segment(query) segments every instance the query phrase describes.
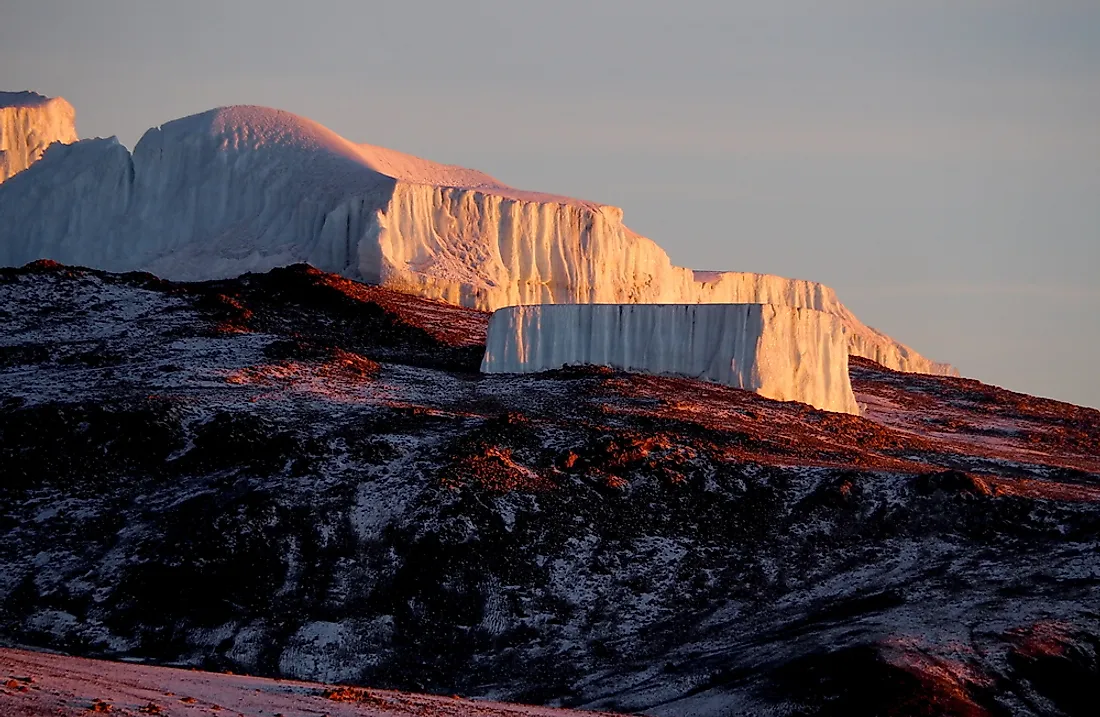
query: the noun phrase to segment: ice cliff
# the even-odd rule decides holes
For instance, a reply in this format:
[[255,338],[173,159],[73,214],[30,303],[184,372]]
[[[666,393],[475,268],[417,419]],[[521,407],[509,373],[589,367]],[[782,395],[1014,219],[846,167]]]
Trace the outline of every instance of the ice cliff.
[[77,140],[74,108],[62,98],[48,98],[33,92],[0,92],[0,183],[22,171],[38,160],[52,142],[72,143]]
[[773,276],[732,272],[700,273],[674,266],[659,245],[624,226],[620,209],[565,197],[516,190],[480,172],[436,163],[378,147],[353,144],[315,122],[282,111],[248,106],[216,109],[149,129],[131,154],[113,140],[93,140],[51,148],[39,162],[0,187],[0,265],[19,265],[41,257],[117,271],[143,269],[171,279],[221,278],[303,261],[329,271],[465,306],[491,310],[510,305],[536,303],[768,303],[832,313],[849,329],[850,351],[896,369],[932,373],[952,372],[861,323],[822,284]]
[[495,311],[490,322],[482,371],[488,373],[528,373],[580,364],[597,365],[656,374],[703,379],[753,391],[775,400],[798,401],[829,411],[860,414],[848,377],[848,350],[845,327],[839,317],[811,309],[763,304],[575,304],[514,306]]

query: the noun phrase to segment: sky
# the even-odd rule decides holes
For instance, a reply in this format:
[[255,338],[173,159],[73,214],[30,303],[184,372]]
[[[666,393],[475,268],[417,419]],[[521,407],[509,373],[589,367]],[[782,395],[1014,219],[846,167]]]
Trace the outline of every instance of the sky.
[[301,1],[0,0],[0,90],[32,89],[73,103],[81,137],[116,135],[131,148],[148,127],[224,104],[261,104],[289,110],[320,122],[346,137],[488,172],[512,186],[574,196],[623,207],[627,225],[663,245],[675,263],[698,269],[756,271],[816,280],[830,285],[862,320],[936,360],[950,361],[966,375],[1011,389],[1100,408],[1100,3],[1095,0],[758,0],[625,0]]

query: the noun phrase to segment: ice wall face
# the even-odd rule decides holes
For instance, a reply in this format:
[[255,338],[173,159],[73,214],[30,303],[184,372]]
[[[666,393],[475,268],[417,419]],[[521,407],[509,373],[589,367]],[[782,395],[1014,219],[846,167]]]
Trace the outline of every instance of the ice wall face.
[[680,296],[684,282],[684,270],[673,268],[664,252],[654,243],[629,231],[621,222],[621,211],[613,207],[539,198],[526,200],[480,190],[435,187],[399,183],[384,213],[378,218],[377,253],[361,252],[360,276],[369,277],[377,273],[385,284],[410,288],[434,298],[486,310],[523,303],[651,302]]
[[118,271],[141,269],[178,281],[223,278],[303,261],[327,271],[486,311],[526,303],[766,303],[821,311],[838,317],[848,329],[851,351],[899,370],[939,373],[952,372],[859,322],[828,288],[813,282],[739,272],[705,273],[674,266],[660,246],[625,227],[620,209],[581,200],[514,189],[481,172],[436,163],[378,147],[353,144],[315,122],[284,112],[260,107],[227,107],[177,120],[148,131],[131,154],[111,139],[57,148],[0,189],[0,265],[19,265],[42,257]]
[[932,361],[903,344],[861,322],[837,297],[834,290],[820,283],[771,275],[742,272],[694,272],[697,283],[689,295],[701,303],[766,303],[818,310],[837,316],[848,330],[850,354],[871,359],[894,370],[941,375],[958,375],[958,371],[950,364]]
[[491,318],[482,372],[490,373],[528,373],[580,364],[597,365],[661,375],[671,375],[702,379],[752,391],[777,400],[804,402],[821,409],[859,415],[848,377],[848,347],[845,328],[839,318],[819,311],[764,304],[581,304],[516,306],[497,310]]
[[[311,259],[315,255],[327,257],[322,268],[341,270],[348,264],[348,232],[366,224],[358,221],[385,206],[396,180],[373,170],[358,148],[321,126],[285,112],[255,108],[228,108],[178,120],[146,132],[132,154],[112,140],[91,140],[74,146],[75,152],[56,147],[30,169],[0,187],[0,209],[6,221],[0,228],[0,264],[19,264],[41,257],[113,270],[146,269],[174,279],[200,279],[225,277]],[[94,182],[96,155],[104,181]]]
[[517,304],[608,303],[764,303],[817,310],[837,316],[849,330],[852,352],[898,370],[940,374],[958,373],[949,365],[934,362],[860,322],[838,299],[834,291],[821,283],[747,272],[696,272],[672,265],[666,253],[655,243],[630,231],[623,223],[619,208],[584,203],[517,199],[488,191],[399,183],[389,203],[360,245],[358,277],[449,302],[490,311]]
[[0,92],[0,183],[4,181],[35,163],[53,142],[71,143],[77,140],[75,125],[75,111],[69,103],[59,98],[48,98],[33,92]]
[[13,177],[0,187],[0,263],[14,265],[25,257],[63,258],[64,263],[109,268],[120,266],[134,269],[133,254],[136,248],[121,231],[125,219],[132,189],[132,166],[129,152],[114,139],[88,139],[67,145],[55,143],[32,168]]

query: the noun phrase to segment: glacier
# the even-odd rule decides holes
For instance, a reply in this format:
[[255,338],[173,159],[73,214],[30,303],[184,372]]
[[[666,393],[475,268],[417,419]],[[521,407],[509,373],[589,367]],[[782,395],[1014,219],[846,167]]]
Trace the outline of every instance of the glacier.
[[489,325],[486,350],[481,368],[483,373],[529,373],[575,365],[596,365],[646,373],[702,379],[752,391],[772,399],[806,403],[824,410],[860,415],[849,379],[846,329],[839,317],[811,309],[763,304],[548,304],[507,307],[493,313]]
[[77,141],[75,123],[75,111],[71,104],[60,98],[51,98],[32,92],[0,92],[0,183],[29,167],[38,160],[53,142],[70,143]]
[[326,271],[455,304],[490,311],[510,305],[597,303],[765,303],[831,313],[847,328],[850,352],[898,370],[943,374],[956,373],[860,322],[837,298],[833,290],[815,282],[742,272],[697,272],[673,265],[661,246],[627,228],[620,208],[561,196],[515,189],[481,172],[433,162],[379,147],[352,143],[317,123],[281,110],[249,106],[213,109],[148,130],[130,153],[112,137],[52,146],[39,161],[0,186],[0,265],[19,265],[41,258],[117,271],[144,270],[175,280],[217,279],[304,261]]

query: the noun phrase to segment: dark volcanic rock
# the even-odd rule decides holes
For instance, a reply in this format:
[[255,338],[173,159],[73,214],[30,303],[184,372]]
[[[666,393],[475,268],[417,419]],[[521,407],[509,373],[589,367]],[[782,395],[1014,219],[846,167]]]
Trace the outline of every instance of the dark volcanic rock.
[[0,302],[11,328],[0,340],[0,634],[5,640],[89,655],[135,657],[240,672],[614,708],[657,714],[1088,714],[1096,699],[1100,590],[1100,413],[957,379],[900,374],[854,360],[853,381],[867,418],[830,414],[711,384],[577,367],[531,376],[482,376],[477,373],[487,315],[360,285],[301,266],[227,281],[190,284],[40,264],[0,273]]

